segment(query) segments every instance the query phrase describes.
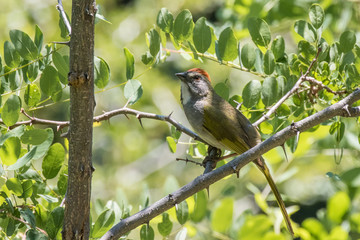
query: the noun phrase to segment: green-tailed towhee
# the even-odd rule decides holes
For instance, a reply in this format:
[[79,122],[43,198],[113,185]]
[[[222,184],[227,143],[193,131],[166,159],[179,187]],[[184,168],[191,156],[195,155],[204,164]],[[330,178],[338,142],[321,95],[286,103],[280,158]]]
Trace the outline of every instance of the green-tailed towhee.
[[[243,114],[218,95],[215,92],[211,85],[209,74],[202,69],[195,68],[181,73],[176,73],[176,75],[181,81],[181,100],[186,116],[194,130],[198,133],[200,137],[213,147],[220,149],[226,149],[240,154],[255,146],[261,142],[261,136],[257,130]],[[293,236],[293,231],[290,219],[288,215],[283,201],[264,159],[261,157],[253,161],[260,170],[265,176],[276,198],[278,204],[281,210],[288,229]]]

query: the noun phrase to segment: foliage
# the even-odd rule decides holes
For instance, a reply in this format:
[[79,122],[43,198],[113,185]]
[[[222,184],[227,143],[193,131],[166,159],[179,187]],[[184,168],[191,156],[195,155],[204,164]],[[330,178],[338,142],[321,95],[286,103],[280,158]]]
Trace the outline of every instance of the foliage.
[[[264,11],[265,1],[235,1],[220,8],[218,23],[201,16],[194,22],[195,11],[185,9],[174,15],[165,7],[157,13],[156,24],[146,34],[147,51],[140,58],[146,69],[156,68],[161,69],[171,63],[171,58],[178,54],[188,62],[201,66],[211,62],[252,74],[255,78],[243,83],[242,96],[234,94],[227,81],[216,84],[214,89],[223,97],[236,106],[242,102],[240,109],[253,123],[257,120],[279,101],[305,73],[317,81],[303,80],[301,86],[269,118],[259,126],[264,139],[284,128],[340,100],[358,86],[360,81],[359,68],[360,47],[357,39],[358,31],[353,27],[334,34],[334,24],[330,17],[337,19],[336,3],[313,4],[305,7],[282,0],[265,15]],[[25,235],[27,239],[60,239],[64,215],[63,202],[65,197],[67,181],[67,141],[59,142],[56,129],[17,124],[21,120],[32,120],[27,113],[44,108],[49,104],[65,102],[68,96],[67,77],[69,70],[69,58],[62,47],[55,43],[43,44],[44,35],[36,24],[34,39],[21,30],[10,30],[8,41],[4,41],[4,61],[0,61],[1,77],[1,117],[3,126],[0,138],[0,215],[1,239]],[[240,196],[235,192],[241,188],[231,182],[220,190],[211,190],[210,200],[204,190],[199,192],[132,233],[134,238],[153,239],[157,236],[202,239],[219,236],[234,239],[288,239],[289,235],[281,222],[281,216],[278,209],[268,204],[255,185],[247,185],[247,189],[254,193],[256,202],[263,213],[256,215],[250,211],[236,212]],[[320,208],[315,216],[296,223],[296,234],[303,239],[346,239],[360,236],[360,218],[358,206],[359,192],[359,166],[339,173],[327,172],[328,178],[335,190],[327,202],[326,210]],[[117,201],[94,200],[93,220],[91,238],[99,238],[122,218],[125,218],[136,211],[134,207],[138,202],[129,202],[125,193],[118,190]],[[126,104],[132,105],[147,98],[143,94],[145,82],[137,80],[140,75],[135,75],[142,67],[137,62],[139,51],[123,48],[124,75],[126,80],[121,83]],[[344,159],[343,150],[352,149],[346,132],[353,127],[354,123],[342,118],[334,118],[309,131],[313,135],[326,131],[333,146],[336,164],[342,163]],[[94,69],[96,88],[104,92],[111,82],[110,65],[101,57],[96,57]],[[291,29],[295,44],[290,41],[288,36],[275,34],[273,23],[283,19],[289,15],[295,16]],[[179,151],[182,133],[172,126],[168,137],[162,136],[172,153]],[[186,156],[193,159],[205,158],[207,148],[203,143],[191,142]],[[300,138],[294,138],[285,143],[295,156],[303,151],[305,138],[303,133]],[[135,194],[141,209],[151,204],[150,189],[145,183],[140,197]],[[169,194],[181,185],[173,175],[168,175],[164,184],[164,193]],[[280,174],[278,179],[292,181],[294,167]],[[60,19],[61,38],[68,39],[64,25]],[[298,13],[300,7],[307,10],[308,17]],[[293,206],[290,212],[296,212],[297,207]],[[98,19],[105,19],[100,13]],[[219,165],[227,163],[223,160]]]

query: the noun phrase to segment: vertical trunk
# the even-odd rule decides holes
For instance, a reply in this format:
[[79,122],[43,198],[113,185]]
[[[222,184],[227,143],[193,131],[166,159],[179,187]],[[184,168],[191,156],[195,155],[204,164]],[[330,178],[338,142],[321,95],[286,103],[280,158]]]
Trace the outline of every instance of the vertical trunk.
[[91,190],[92,166],[92,136],[93,114],[95,104],[94,95],[94,61],[94,22],[96,11],[96,5],[95,0],[72,0],[72,13],[71,24],[72,30],[70,44],[70,70],[68,78],[70,87],[70,112],[69,149],[68,182],[67,195],[65,205],[65,214],[63,232],[63,239],[88,239],[90,228],[89,218]]

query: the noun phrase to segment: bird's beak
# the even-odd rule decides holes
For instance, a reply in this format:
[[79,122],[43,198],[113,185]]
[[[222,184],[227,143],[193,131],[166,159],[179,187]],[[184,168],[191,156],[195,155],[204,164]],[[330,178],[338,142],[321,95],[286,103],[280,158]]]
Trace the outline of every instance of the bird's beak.
[[177,73],[175,74],[181,81],[185,81],[187,77],[187,72],[183,72],[181,73]]

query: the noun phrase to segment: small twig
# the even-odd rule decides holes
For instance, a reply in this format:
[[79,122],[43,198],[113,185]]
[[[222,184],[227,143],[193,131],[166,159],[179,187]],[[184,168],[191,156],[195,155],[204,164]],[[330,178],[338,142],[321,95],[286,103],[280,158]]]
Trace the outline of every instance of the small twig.
[[61,17],[68,31],[69,35],[71,35],[71,26],[68,19],[67,18],[66,14],[63,7],[62,0],[58,0],[58,5],[56,6],[58,11],[59,11]]
[[[14,216],[9,213],[5,215],[9,216],[8,217],[20,222],[30,227],[31,228],[32,228],[31,224],[20,218]],[[46,231],[38,227],[36,227],[36,231],[37,230],[42,233],[48,237],[48,235]]]
[[193,160],[191,160],[187,158],[186,159],[180,158],[176,158],[176,161],[184,161],[186,163],[190,162],[191,163],[195,164],[196,165],[203,166],[203,164],[195,161]]
[[53,41],[52,43],[56,44],[67,45],[65,46],[70,46],[70,41],[61,42],[57,41]]
[[346,90],[336,91],[333,90],[324,84],[320,81],[319,81],[312,77],[308,77],[308,76],[303,80],[306,81],[313,85],[317,85],[319,87],[318,91],[322,89],[324,89],[329,92],[335,95],[337,95],[346,94],[347,92]]

